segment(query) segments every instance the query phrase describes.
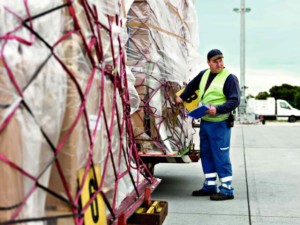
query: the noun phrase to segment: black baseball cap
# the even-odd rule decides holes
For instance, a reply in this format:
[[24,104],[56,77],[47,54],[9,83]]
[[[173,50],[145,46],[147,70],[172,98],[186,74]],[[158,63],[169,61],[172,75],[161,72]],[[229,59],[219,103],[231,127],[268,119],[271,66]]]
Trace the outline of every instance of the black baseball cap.
[[208,61],[213,60],[215,60],[219,58],[223,58],[223,53],[218,49],[213,49],[209,51],[207,55],[207,59]]

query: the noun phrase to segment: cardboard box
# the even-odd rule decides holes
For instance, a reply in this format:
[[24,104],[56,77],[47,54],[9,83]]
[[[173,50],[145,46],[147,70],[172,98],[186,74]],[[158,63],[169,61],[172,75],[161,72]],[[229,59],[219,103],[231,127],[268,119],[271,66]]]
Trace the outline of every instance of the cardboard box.
[[[5,162],[0,159],[0,179],[1,183],[0,188],[0,206],[5,208],[6,207],[8,208],[4,210],[0,210],[0,222],[10,220],[18,205],[20,204],[24,197],[23,179],[23,175],[18,171]],[[0,132],[0,153],[17,165],[20,166],[22,165],[22,144],[21,127],[19,122],[14,115],[13,117],[4,129]],[[2,73],[1,60],[0,61],[0,106],[1,104],[0,113],[0,126],[2,125],[7,110],[12,102],[13,99],[9,92],[2,92],[1,89],[5,90],[8,88],[9,80],[8,76]]]
[[[56,159],[59,161],[61,168],[72,198],[73,200],[76,195],[78,186],[77,183],[77,173],[78,169],[84,166],[86,161],[90,145],[88,134],[88,129],[90,128],[90,124],[86,124],[83,113],[78,122],[59,153]],[[71,128],[79,112],[82,101],[75,84],[70,78],[68,80],[66,108],[59,140],[58,144],[61,143]],[[80,86],[83,93],[85,92],[89,81],[90,75],[76,63],[73,57],[77,57],[81,52],[80,46],[77,42],[77,37],[72,37],[74,38],[65,42],[65,51],[67,67],[73,74]],[[86,109],[88,116],[92,115],[96,116],[99,108],[100,100],[100,95],[99,91],[100,81],[99,79],[94,78],[89,94],[87,97]],[[67,198],[67,194],[55,163],[53,163],[49,184],[49,188],[56,193]],[[47,208],[57,208],[57,210],[71,210],[70,205],[58,198],[48,193],[47,198]],[[98,140],[94,145],[95,150],[100,144]],[[92,133],[94,129],[90,129]]]
[[[22,174],[14,168],[10,166],[6,163],[0,160],[0,178],[1,182],[0,193],[0,207],[7,207],[7,210],[0,210],[0,222],[10,220],[17,207],[22,201],[24,197],[23,179],[24,179]],[[18,165],[22,165],[22,140],[21,135],[20,126],[18,122],[14,117],[7,126],[0,134],[0,153],[13,162]]]
[[[63,175],[66,181],[73,199],[75,198],[78,186],[77,183],[77,172],[80,167],[85,165],[90,145],[88,134],[89,125],[87,125],[84,118],[84,114],[82,114],[80,119],[75,127],[75,128],[66,141],[57,158],[62,169]],[[68,83],[67,106],[64,117],[59,143],[63,140],[65,136],[69,131],[79,111],[81,100],[74,84],[70,79]],[[67,198],[67,194],[58,171],[55,163],[53,163],[49,184],[49,188],[53,191]],[[87,111],[89,115],[97,115],[97,110],[95,109],[99,105],[98,86],[99,84],[96,79],[93,83],[88,100],[86,105]],[[63,208],[67,208],[71,207],[58,198],[48,194],[47,199],[47,206],[51,208],[54,207]],[[81,83],[83,87],[88,83],[88,76],[83,77]],[[99,141],[95,143],[94,149],[98,149]]]

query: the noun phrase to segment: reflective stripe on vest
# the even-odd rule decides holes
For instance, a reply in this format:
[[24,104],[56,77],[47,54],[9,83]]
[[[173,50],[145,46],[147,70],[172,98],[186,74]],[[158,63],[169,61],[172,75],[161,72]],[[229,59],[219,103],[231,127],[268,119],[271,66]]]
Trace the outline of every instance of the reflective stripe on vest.
[[[225,103],[227,99],[223,92],[223,88],[226,80],[230,73],[227,69],[224,68],[221,72],[217,74],[204,94],[204,90],[210,73],[211,72],[209,69],[204,73],[200,83],[199,86],[199,96],[201,101],[203,105],[210,105],[216,106],[221,105]],[[223,121],[227,119],[229,115],[229,113],[225,113],[227,114],[218,114],[215,116],[209,116],[207,115],[202,117],[203,120],[208,121],[216,122]]]

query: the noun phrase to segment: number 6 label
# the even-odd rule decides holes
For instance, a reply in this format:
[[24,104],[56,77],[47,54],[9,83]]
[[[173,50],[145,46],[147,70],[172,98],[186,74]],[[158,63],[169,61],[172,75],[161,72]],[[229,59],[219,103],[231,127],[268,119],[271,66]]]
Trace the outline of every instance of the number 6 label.
[[[84,214],[84,224],[87,225],[107,225],[105,208],[105,204],[101,194],[99,193],[97,196],[93,201],[88,207]],[[88,172],[87,177],[84,184],[81,195],[81,206],[84,207],[92,197],[96,191],[97,190],[97,186],[99,186],[101,179],[101,175],[100,166],[96,165],[94,167],[96,177],[95,179],[94,173],[92,167]],[[79,184],[82,184],[85,168],[83,168],[78,171],[78,176]],[[98,181],[98,185],[96,185],[96,180]]]

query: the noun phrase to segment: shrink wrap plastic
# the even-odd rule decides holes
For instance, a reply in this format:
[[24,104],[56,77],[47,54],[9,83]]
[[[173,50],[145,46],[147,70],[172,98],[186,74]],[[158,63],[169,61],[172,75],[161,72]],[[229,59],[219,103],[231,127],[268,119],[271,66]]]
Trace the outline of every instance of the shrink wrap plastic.
[[[41,133],[41,129],[43,130],[52,144],[57,145],[66,103],[66,74],[53,58],[48,58],[51,52],[26,29],[13,30],[20,22],[16,15],[23,19],[28,17],[21,0],[18,5],[15,1],[1,1],[0,16],[5,23],[1,23],[0,30],[0,35],[13,35],[31,42],[30,46],[22,44],[14,40],[0,40],[2,61],[0,69],[0,77],[1,106],[4,102],[5,107],[1,107],[0,118],[1,127],[9,119],[9,115],[14,115],[7,125],[0,134],[0,154],[8,159],[31,176],[36,178],[38,183],[43,186],[48,186],[51,162],[53,158],[52,150]],[[0,177],[1,183],[0,196],[0,206],[6,208],[13,208],[9,210],[0,210],[0,221],[9,220],[19,214],[18,218],[32,218],[44,216],[46,192],[40,188],[36,188],[36,182],[2,161],[0,165],[1,169]],[[31,25],[52,45],[62,33],[62,13],[56,12],[35,21]],[[58,5],[58,1],[45,2],[41,7],[36,1],[31,1],[28,5],[31,9],[30,13],[34,15],[46,9],[50,9]],[[50,34],[43,24],[51,21],[55,22]],[[16,83],[14,86],[8,70],[13,74]],[[13,13],[9,13],[4,7],[13,8]],[[4,61],[9,69],[4,67]],[[36,224],[42,224],[42,222],[37,222]],[[35,76],[36,72],[40,75]]]
[[165,0],[160,1],[150,0],[135,0],[130,9],[127,22],[129,38],[127,45],[127,64],[131,69],[136,79],[135,85],[141,99],[140,109],[131,116],[135,127],[134,133],[141,152],[143,154],[159,154],[176,155],[189,147],[192,141],[191,122],[181,111],[175,103],[175,93],[181,89],[189,81],[189,77],[195,76],[200,70],[199,66],[200,58],[198,51],[198,28],[195,1],[189,0],[173,0],[169,1]]
[[[0,178],[1,182],[0,197],[0,222],[44,217],[48,215],[48,210],[64,211],[79,213],[77,208],[71,207],[80,205],[80,194],[78,190],[81,186],[78,182],[79,171],[89,167],[91,162],[100,168],[99,185],[112,210],[118,209],[125,198],[134,190],[134,186],[139,184],[144,180],[133,162],[126,128],[124,97],[122,91],[128,88],[131,113],[138,110],[140,102],[139,96],[134,86],[135,78],[125,65],[124,47],[128,39],[125,26],[127,13],[133,1],[122,1],[121,6],[117,0],[87,1],[94,9],[101,26],[88,17],[81,1],[74,1],[67,7],[63,7],[24,22],[26,19],[63,5],[66,1],[59,0],[43,1],[34,0],[28,1],[17,1],[3,0],[0,4],[0,20],[5,22],[0,24]],[[116,74],[124,75],[126,69],[128,80],[121,79],[120,84],[115,83]],[[73,9],[79,24],[75,23],[69,9]],[[37,221],[22,224],[44,224],[47,222]],[[106,216],[111,213],[106,208]],[[119,15],[119,21],[114,15]],[[93,44],[93,37],[97,44]]]

